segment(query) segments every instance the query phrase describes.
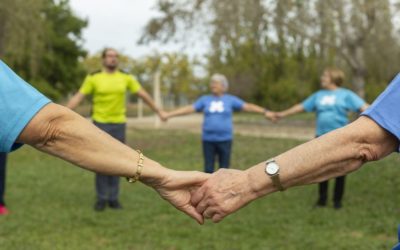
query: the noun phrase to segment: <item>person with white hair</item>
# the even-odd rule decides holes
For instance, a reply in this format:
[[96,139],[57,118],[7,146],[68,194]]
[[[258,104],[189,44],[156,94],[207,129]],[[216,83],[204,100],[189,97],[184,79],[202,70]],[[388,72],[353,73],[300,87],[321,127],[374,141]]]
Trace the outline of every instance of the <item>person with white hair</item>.
[[201,96],[195,103],[167,113],[166,116],[167,119],[178,116],[186,115],[196,112],[204,112],[204,120],[202,128],[202,140],[204,163],[204,169],[206,173],[210,173],[214,172],[215,157],[218,156],[219,168],[229,168],[233,136],[233,126],[232,115],[234,111],[242,111],[259,113],[271,120],[275,120],[275,114],[268,110],[252,103],[248,103],[235,96],[226,93],[229,87],[229,83],[226,77],[221,74],[215,74],[211,76],[210,86],[211,94]]

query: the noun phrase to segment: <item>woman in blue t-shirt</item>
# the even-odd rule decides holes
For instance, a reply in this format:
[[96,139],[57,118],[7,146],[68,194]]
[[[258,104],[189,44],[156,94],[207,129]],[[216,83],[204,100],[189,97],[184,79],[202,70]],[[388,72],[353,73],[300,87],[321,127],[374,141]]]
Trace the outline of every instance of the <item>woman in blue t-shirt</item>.
[[[301,103],[297,104],[290,108],[276,114],[280,118],[302,112],[316,112],[316,135],[317,137],[344,126],[348,123],[348,112],[362,112],[366,110],[369,105],[356,94],[350,90],[340,87],[344,81],[344,74],[341,70],[333,68],[326,68],[321,77],[321,87],[322,89],[314,93]],[[336,178],[334,194],[334,208],[340,209],[342,205],[342,198],[344,193],[345,181],[345,176],[341,176]],[[319,184],[319,198],[317,201],[316,206],[321,207],[326,206],[327,201],[328,181],[326,181]]]
[[211,94],[201,96],[193,105],[189,105],[167,113],[167,118],[190,114],[196,112],[203,112],[204,116],[204,120],[202,128],[202,140],[205,172],[210,173],[214,172],[215,157],[218,156],[219,164],[219,168],[229,168],[233,134],[233,126],[232,115],[234,111],[240,111],[253,112],[262,114],[267,118],[273,120],[275,119],[275,114],[255,104],[247,103],[235,96],[226,93],[229,85],[226,76],[219,74],[214,74],[211,78],[210,86]]

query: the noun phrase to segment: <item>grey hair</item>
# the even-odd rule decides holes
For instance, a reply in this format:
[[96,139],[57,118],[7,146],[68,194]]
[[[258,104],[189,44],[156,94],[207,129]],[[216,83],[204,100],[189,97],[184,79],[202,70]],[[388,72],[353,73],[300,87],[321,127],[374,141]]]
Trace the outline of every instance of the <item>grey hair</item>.
[[222,84],[225,90],[228,90],[229,86],[229,83],[225,75],[216,73],[211,76],[211,81],[216,81]]

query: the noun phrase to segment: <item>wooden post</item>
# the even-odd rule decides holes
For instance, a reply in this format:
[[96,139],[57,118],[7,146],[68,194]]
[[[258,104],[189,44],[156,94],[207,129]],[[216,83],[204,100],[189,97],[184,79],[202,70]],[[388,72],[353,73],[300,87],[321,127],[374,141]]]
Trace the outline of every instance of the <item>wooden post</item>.
[[[160,70],[157,70],[154,75],[153,88],[153,98],[157,107],[162,108],[161,94],[160,87],[160,81],[161,75]],[[155,128],[159,128],[161,123],[161,122],[158,116],[156,116],[155,119]]]

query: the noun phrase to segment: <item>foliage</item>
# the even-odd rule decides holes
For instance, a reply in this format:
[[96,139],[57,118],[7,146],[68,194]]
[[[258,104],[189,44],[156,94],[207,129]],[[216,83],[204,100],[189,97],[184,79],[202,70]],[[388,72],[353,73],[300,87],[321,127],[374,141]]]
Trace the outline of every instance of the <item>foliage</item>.
[[0,6],[0,19],[2,19],[0,26],[0,55],[17,73],[30,82],[41,91],[53,99],[57,99],[70,90],[76,88],[80,82],[84,72],[79,63],[78,59],[84,56],[85,52],[82,48],[81,30],[87,26],[87,21],[81,19],[74,14],[70,8],[68,0],[2,0]]
[[348,77],[346,86],[355,90],[359,95],[364,96],[370,101],[381,91],[384,84],[397,72],[400,61],[400,49],[399,36],[393,19],[398,9],[398,1],[380,0],[363,1],[363,0],[340,1],[332,0],[259,0],[251,1],[229,0],[186,0],[174,1],[160,0],[156,6],[161,14],[149,22],[140,42],[147,43],[154,41],[167,42],[182,37],[186,39],[204,37],[211,46],[208,58],[208,70],[210,74],[217,71],[227,74],[233,85],[232,91],[246,99],[253,100],[273,107],[288,106],[301,100],[319,87],[319,75],[326,66],[335,66],[344,69]]

